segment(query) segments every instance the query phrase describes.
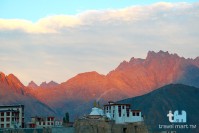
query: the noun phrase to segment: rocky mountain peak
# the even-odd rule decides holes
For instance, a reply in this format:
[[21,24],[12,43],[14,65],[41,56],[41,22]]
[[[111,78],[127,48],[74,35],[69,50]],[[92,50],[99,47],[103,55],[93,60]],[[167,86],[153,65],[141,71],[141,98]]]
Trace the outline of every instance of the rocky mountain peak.
[[10,85],[17,89],[20,88],[20,89],[24,89],[25,87],[17,77],[13,74],[8,74],[10,75],[6,76],[7,81],[8,85]]
[[51,81],[48,83],[45,81],[41,83],[40,86],[42,88],[51,88],[56,86],[59,85],[59,84],[53,81]]
[[6,79],[6,75],[2,72],[0,72],[0,82],[5,82]]
[[34,81],[31,81],[28,85],[27,87],[30,88],[34,89],[39,87],[38,86]]

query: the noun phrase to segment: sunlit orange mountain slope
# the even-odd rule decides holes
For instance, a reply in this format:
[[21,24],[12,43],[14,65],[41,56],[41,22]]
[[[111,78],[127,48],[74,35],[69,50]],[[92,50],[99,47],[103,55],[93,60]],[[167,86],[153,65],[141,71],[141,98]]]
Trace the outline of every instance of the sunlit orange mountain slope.
[[[46,83],[45,82],[39,86],[32,82],[30,83],[28,87],[24,87],[21,83],[17,83],[17,80],[8,83],[8,85],[16,90],[17,86],[23,90],[29,95],[42,102],[52,108],[61,115],[67,111],[71,112],[73,114],[80,114],[87,111],[95,99],[100,100],[103,102],[109,100],[120,100],[125,98],[132,97],[144,94],[163,86],[172,83],[181,83],[194,86],[199,87],[199,57],[192,59],[185,59],[184,57],[180,57],[176,54],[170,54],[167,52],[160,51],[157,53],[150,51],[145,59],[133,58],[129,61],[124,61],[114,70],[105,75],[98,74],[97,72],[90,72],[82,73],[60,84],[54,82]],[[0,80],[5,83],[4,79]]]

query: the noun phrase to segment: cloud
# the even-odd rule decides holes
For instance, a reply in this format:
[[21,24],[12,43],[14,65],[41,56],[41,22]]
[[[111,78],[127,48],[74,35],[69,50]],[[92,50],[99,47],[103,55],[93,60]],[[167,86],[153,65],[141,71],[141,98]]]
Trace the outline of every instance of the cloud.
[[60,82],[62,82],[78,73],[88,71],[96,71],[105,74],[114,69],[121,62],[126,59],[127,60],[134,56],[144,58],[149,50],[159,51],[160,49],[174,53],[177,53],[182,56],[195,58],[199,52],[199,37],[199,3],[166,3],[162,2],[151,5],[145,6],[134,6],[116,10],[91,10],[73,16],[65,15],[50,16],[39,20],[35,23],[26,20],[8,19],[0,19],[0,70],[6,71],[6,73],[12,72],[17,74],[22,81],[27,84],[29,81],[34,80],[39,83],[45,80],[47,81],[54,80]]
[[[90,24],[98,23],[100,22],[104,24],[111,23],[115,23],[115,21],[121,21],[119,22],[128,21],[135,21],[147,19],[151,18],[160,17],[161,13],[163,14],[161,15],[167,15],[172,13],[176,14],[177,13],[187,13],[185,14],[189,13],[182,10],[188,10],[192,8],[194,4],[183,3],[179,3],[173,4],[171,3],[161,2],[152,5],[146,6],[134,6],[122,9],[116,10],[90,10],[73,16],[65,15],[50,16],[39,20],[35,23],[32,22],[27,20],[13,19],[0,19],[0,30],[21,30],[28,33],[54,33],[59,32],[60,29],[64,28],[89,25]],[[180,10],[182,12],[175,12],[176,10]]]

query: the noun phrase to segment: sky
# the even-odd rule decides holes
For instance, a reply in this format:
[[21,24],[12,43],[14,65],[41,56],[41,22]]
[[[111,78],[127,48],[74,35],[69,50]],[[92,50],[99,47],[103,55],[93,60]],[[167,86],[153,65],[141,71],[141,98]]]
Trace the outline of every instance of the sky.
[[0,70],[6,74],[13,73],[26,85],[32,80],[39,84],[44,81],[48,82],[52,80],[59,83],[63,82],[79,73],[91,71],[96,71],[102,74],[106,74],[110,71],[115,69],[123,60],[129,60],[133,57],[140,58],[145,58],[149,49],[156,52],[160,50],[167,51],[171,53],[176,53],[187,58],[194,58],[199,56],[199,37],[199,2],[194,0],[183,0],[185,1],[171,0],[160,1],[154,0],[108,0],[92,1],[88,0],[82,1],[56,0],[58,1],[40,0],[0,0]]

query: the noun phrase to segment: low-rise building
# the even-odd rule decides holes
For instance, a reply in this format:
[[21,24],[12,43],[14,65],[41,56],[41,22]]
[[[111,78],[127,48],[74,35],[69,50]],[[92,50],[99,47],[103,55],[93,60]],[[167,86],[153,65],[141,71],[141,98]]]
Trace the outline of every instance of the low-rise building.
[[11,105],[9,106],[0,106],[0,128],[24,128],[24,105]]
[[143,121],[143,118],[140,110],[131,110],[131,108],[130,104],[122,104],[111,102],[107,103],[109,104],[104,105],[104,112],[106,116],[110,119],[115,121],[115,123],[124,123],[139,122]]
[[31,128],[43,128],[54,127],[58,127],[62,126],[62,121],[54,119],[56,118],[52,116],[45,117],[41,117],[35,116],[36,117],[31,117],[31,122],[28,123],[28,127]]
[[93,107],[91,113],[86,117],[93,119],[97,119],[102,117],[106,117],[110,120],[114,120],[116,124],[121,124],[128,123],[139,122],[143,121],[143,118],[140,110],[131,110],[131,108],[130,104],[123,104],[112,102],[107,103],[109,104],[104,105],[103,111],[100,107]]

